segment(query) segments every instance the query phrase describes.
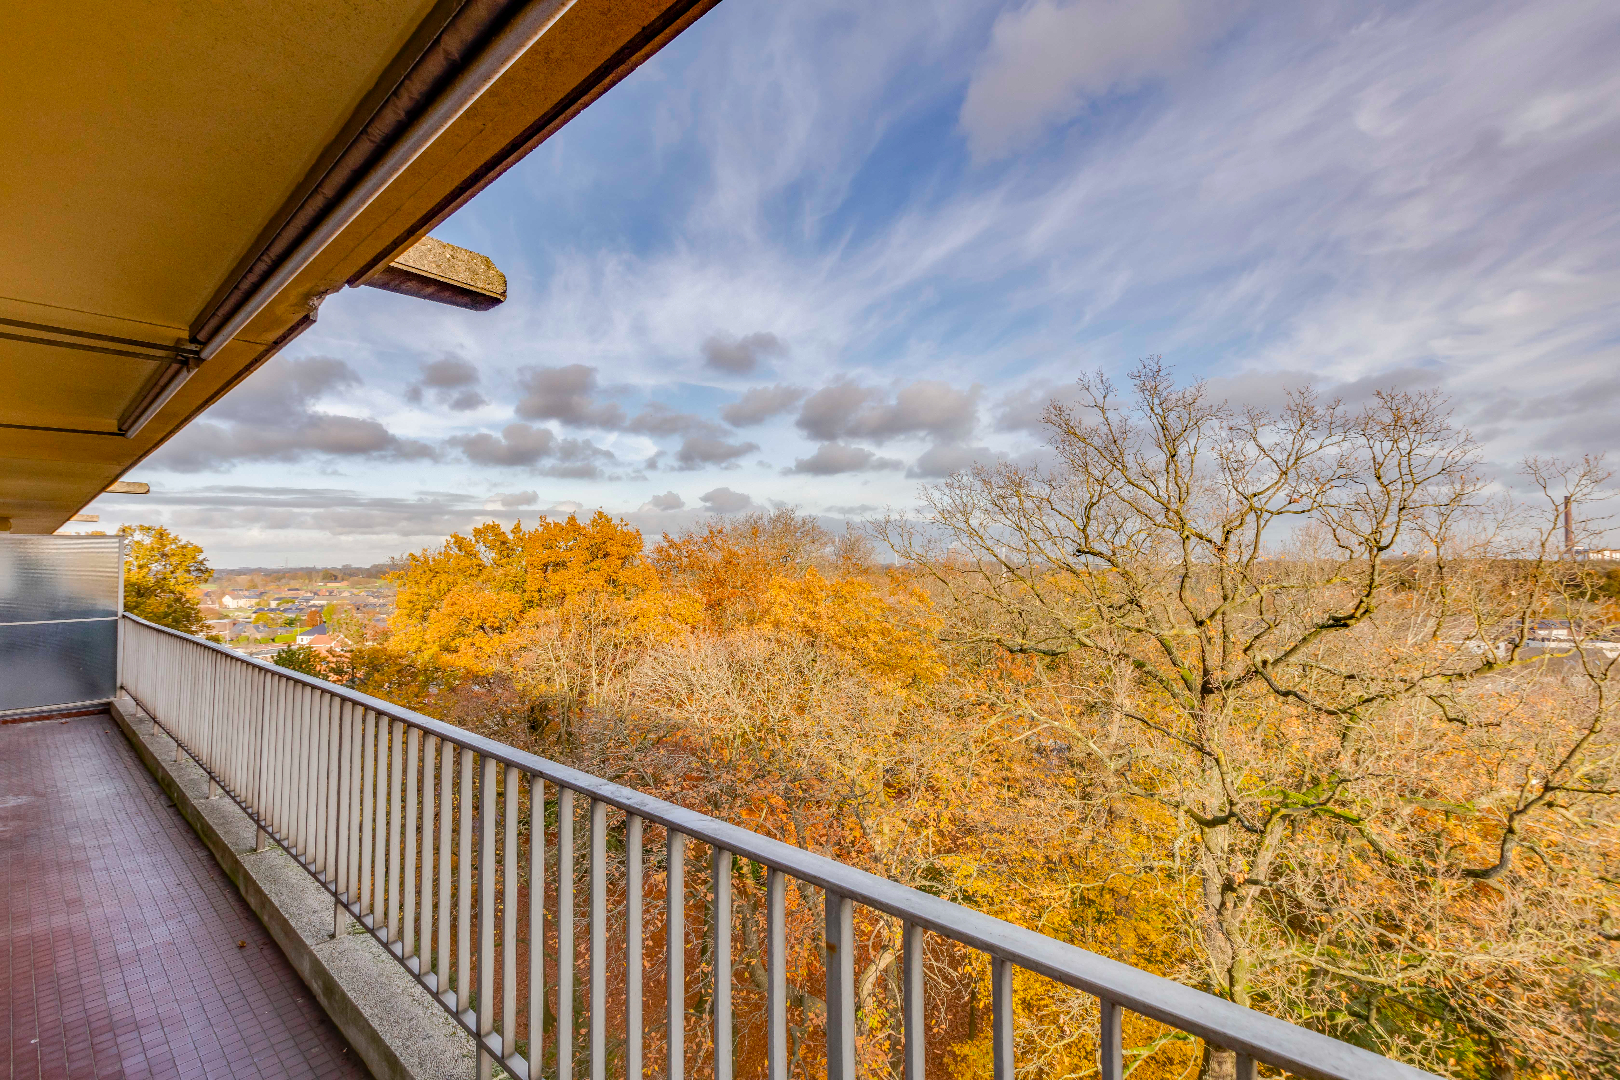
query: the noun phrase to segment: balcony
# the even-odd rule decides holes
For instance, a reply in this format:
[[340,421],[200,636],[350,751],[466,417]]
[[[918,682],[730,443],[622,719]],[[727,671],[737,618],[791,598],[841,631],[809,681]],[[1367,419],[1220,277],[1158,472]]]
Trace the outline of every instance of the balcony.
[[912,1080],[941,1071],[929,1031],[931,959],[964,957],[989,975],[994,1077],[1016,1075],[1014,977],[1054,980],[1094,998],[1098,1077],[1127,1076],[1126,1014],[1139,1014],[1235,1054],[1235,1080],[1253,1080],[1259,1067],[1334,1080],[1392,1080],[1428,1074],[972,910],[375,699],[244,657],[124,614],[118,537],[52,537],[104,490],[146,491],[121,477],[311,326],[326,296],[363,285],[480,312],[503,301],[507,281],[488,259],[427,236],[468,200],[701,16],[717,0],[509,0],[355,4],[315,0],[290,18],[263,5],[193,5],[183,20],[25,4],[6,43],[8,183],[0,192],[0,534],[0,628],[0,901],[5,920],[6,1043],[11,1076],[397,1077],[732,1078],[851,1080],[870,1064],[857,973],[876,965],[867,934],[878,924],[894,930],[900,1057],[883,1068]]
[[[221,1075],[419,1075],[470,1072],[481,1077],[733,1077],[739,1033],[763,1032],[765,1076],[826,1072],[830,1080],[857,1076],[856,972],[868,946],[856,930],[886,917],[900,925],[905,1075],[921,1080],[928,1068],[924,958],[945,942],[989,957],[995,1076],[1014,1077],[1012,975],[1020,968],[1097,997],[1101,1078],[1123,1077],[1122,1014],[1133,1011],[1237,1053],[1237,1077],[1255,1077],[1258,1063],[1303,1076],[1392,1080],[1429,1074],[952,903],[383,702],[125,615],[118,621],[121,676],[113,700],[11,717],[2,731],[11,945],[12,1059],[32,1075],[102,1075],[113,1061],[130,1073]],[[803,981],[809,956],[826,1021],[789,1051],[788,971]],[[763,934],[743,934],[731,890],[743,877],[764,882]],[[732,975],[750,939],[763,954],[763,996]],[[393,1004],[365,1001],[365,984],[391,978]],[[437,1011],[438,1029],[421,1017],[399,1032],[407,1006]],[[791,940],[789,926],[814,926],[813,941]],[[257,868],[280,859],[282,880]]]

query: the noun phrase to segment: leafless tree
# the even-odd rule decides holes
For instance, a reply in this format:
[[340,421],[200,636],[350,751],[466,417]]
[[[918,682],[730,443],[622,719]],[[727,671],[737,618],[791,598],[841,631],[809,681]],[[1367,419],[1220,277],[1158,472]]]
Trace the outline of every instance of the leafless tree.
[[[1475,445],[1436,394],[1382,393],[1358,410],[1298,390],[1276,414],[1214,402],[1201,385],[1180,387],[1156,359],[1137,368],[1126,396],[1100,376],[1080,379],[1078,402],[1047,407],[1051,465],[979,467],[926,490],[925,520],[886,519],[877,532],[906,560],[927,572],[945,603],[953,643],[1036,658],[1062,692],[1017,701],[1028,728],[1059,733],[1076,761],[1111,778],[1107,798],[1166,807],[1181,825],[1164,858],[1187,869],[1202,981],[1210,990],[1454,1075],[1511,1075],[1517,1065],[1594,1077],[1617,1069],[1614,904],[1620,848],[1613,798],[1620,783],[1609,680],[1613,651],[1600,641],[1591,578],[1554,543],[1562,495],[1589,502],[1606,481],[1599,463],[1529,465],[1536,499],[1492,498]],[[1567,620],[1567,646],[1539,647],[1536,622]],[[1207,1046],[1201,1075],[1230,1077],[1233,1055]]]

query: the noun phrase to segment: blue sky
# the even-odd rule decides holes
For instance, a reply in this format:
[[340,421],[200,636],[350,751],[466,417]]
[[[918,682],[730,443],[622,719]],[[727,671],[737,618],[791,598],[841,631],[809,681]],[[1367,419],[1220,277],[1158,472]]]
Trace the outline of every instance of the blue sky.
[[489,254],[509,277],[509,302],[488,313],[461,312],[365,288],[330,297],[315,327],[135,472],[154,494],[95,503],[103,521],[159,521],[204,544],[216,566],[368,562],[436,543],[452,528],[601,506],[655,534],[718,513],[785,503],[837,520],[914,503],[917,486],[971,462],[1036,452],[1040,404],[1088,369],[1119,373],[1151,353],[1235,401],[1270,402],[1305,381],[1352,401],[1381,386],[1443,389],[1501,469],[1529,453],[1577,455],[1614,449],[1620,370],[1620,8],[1609,2],[1256,3],[1167,0],[904,4],[727,0],[444,225],[436,236]]

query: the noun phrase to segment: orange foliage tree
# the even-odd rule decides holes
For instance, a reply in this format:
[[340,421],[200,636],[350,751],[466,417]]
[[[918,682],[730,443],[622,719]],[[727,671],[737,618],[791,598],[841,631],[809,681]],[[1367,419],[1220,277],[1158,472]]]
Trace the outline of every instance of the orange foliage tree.
[[[1181,954],[1176,896],[1149,872],[1129,872],[1130,843],[1147,843],[1140,833],[1099,822],[1089,780],[1055,764],[1049,746],[1018,737],[1014,697],[1044,692],[1049,674],[940,644],[941,612],[910,570],[877,564],[858,533],[835,538],[810,517],[784,510],[720,519],[644,550],[640,533],[605,516],[479,528],[408,558],[394,577],[400,601],[389,641],[351,653],[350,683],[519,746],[1155,970],[1173,972]],[[975,1076],[989,1051],[988,972],[978,958],[935,940],[928,952],[931,1067],[942,1075]],[[860,915],[857,977],[863,1069],[877,1076],[901,1073],[899,926],[885,917]],[[1045,1076],[1083,1072],[1094,1059],[1094,1004],[1084,996],[1032,977],[1018,982],[1022,1060]],[[822,1060],[818,895],[806,885],[790,897],[790,1021],[794,1076],[809,1076]],[[764,876],[740,862],[733,873],[739,952],[737,1069],[747,1073],[766,1050],[755,998],[763,999]],[[701,987],[712,948],[712,915],[699,917],[689,970]],[[1137,1071],[1140,1078],[1176,1071],[1188,1057],[1172,1046]],[[688,1043],[696,1070],[710,1049],[698,1023]],[[689,876],[696,912],[712,901],[700,874]],[[1152,1025],[1133,1033],[1149,1044],[1166,1033]],[[708,1000],[695,989],[688,1007],[701,1016]]]

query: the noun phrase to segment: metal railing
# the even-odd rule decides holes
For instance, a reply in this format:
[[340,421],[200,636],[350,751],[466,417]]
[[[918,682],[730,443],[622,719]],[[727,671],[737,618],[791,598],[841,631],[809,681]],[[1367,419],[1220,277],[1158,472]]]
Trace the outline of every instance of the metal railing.
[[[489,1077],[496,1059],[514,1077],[573,1080],[576,1055],[592,1080],[605,1080],[610,1062],[607,1007],[609,810],[622,812],[622,941],[622,1033],[616,1033],[612,1065],[628,1080],[644,1076],[644,829],[664,828],[664,1077],[682,1080],[687,1064],[686,843],[708,844],[713,897],[707,1010],[714,1026],[710,1066],[715,1080],[733,1080],[732,863],[739,856],[765,868],[766,1076],[788,1080],[786,880],[819,889],[823,902],[827,1080],[856,1080],[855,905],[900,919],[903,1056],[906,1080],[924,1080],[924,946],[927,933],[989,955],[991,971],[994,1076],[1014,1077],[1013,968],[1023,968],[1098,998],[1100,1080],[1122,1080],[1121,1016],[1126,1009],[1237,1053],[1237,1080],[1253,1080],[1257,1063],[1324,1080],[1414,1080],[1431,1074],[883,878],[521,751],[420,714],[126,615],[122,672],[125,689],[187,755],[427,989],[478,1043],[478,1076]],[[576,988],[575,797],[587,809],[587,978]],[[547,1016],[545,946],[555,939],[555,1008]],[[554,903],[547,912],[548,832],[555,831]]]

